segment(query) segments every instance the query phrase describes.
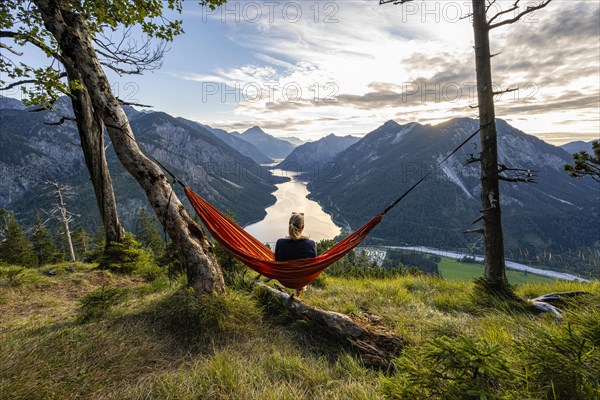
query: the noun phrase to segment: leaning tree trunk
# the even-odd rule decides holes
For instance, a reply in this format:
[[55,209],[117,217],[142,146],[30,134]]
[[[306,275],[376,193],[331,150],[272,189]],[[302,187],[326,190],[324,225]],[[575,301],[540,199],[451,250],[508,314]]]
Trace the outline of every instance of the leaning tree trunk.
[[208,293],[215,292],[222,293],[224,289],[223,276],[215,256],[212,245],[200,227],[187,213],[160,168],[141,152],[132,131],[125,113],[110,88],[109,82],[96,55],[86,23],[81,15],[60,7],[60,3],[49,0],[33,0],[41,13],[46,29],[55,37],[65,58],[78,67],[84,85],[88,90],[94,110],[104,122],[120,162],[138,182],[144,190],[153,208],[181,255],[188,279],[188,284],[197,291]]
[[477,86],[479,114],[481,130],[480,134],[481,150],[481,196],[483,212],[484,232],[484,247],[485,261],[484,272],[486,277],[506,283],[504,251],[499,189],[497,138],[491,68],[491,56],[489,40],[489,28],[487,20],[485,0],[473,0],[473,23],[475,43]]
[[[124,233],[124,229],[119,221],[111,176],[108,168],[104,146],[104,124],[94,112],[89,94],[86,88],[82,86],[72,91],[71,99],[85,160],[94,190],[99,212],[104,230],[106,247],[112,242],[121,242]],[[70,82],[82,81],[79,71],[68,59],[64,64]]]

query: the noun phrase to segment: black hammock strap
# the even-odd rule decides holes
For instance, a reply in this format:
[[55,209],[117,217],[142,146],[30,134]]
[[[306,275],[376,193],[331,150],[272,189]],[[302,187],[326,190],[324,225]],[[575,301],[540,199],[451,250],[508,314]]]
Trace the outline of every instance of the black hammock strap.
[[[393,208],[399,203],[412,191],[428,177],[432,174],[432,172],[428,172],[421,178],[412,186],[407,190],[399,197],[384,209],[380,214],[384,215]],[[449,159],[453,155],[461,148],[481,131],[482,127],[481,127],[472,134],[458,146],[443,159],[437,164],[438,166]]]

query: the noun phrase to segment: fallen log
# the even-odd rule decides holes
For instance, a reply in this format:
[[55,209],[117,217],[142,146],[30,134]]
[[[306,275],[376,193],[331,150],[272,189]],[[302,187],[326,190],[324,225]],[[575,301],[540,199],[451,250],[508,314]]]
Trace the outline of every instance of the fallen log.
[[282,306],[298,317],[310,321],[329,332],[350,342],[359,353],[364,364],[371,367],[387,369],[393,357],[397,355],[406,342],[399,336],[384,327],[375,325],[378,321],[378,317],[367,314],[361,318],[357,316],[351,316],[340,313],[320,309],[309,305],[289,294],[284,290],[278,290],[257,281],[256,286],[265,291]]

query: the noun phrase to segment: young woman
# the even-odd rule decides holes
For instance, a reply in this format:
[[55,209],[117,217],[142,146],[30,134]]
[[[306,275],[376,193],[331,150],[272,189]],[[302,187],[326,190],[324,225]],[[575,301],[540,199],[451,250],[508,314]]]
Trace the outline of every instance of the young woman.
[[[290,218],[288,230],[290,236],[278,240],[275,247],[275,261],[283,261],[306,258],[312,258],[317,256],[316,242],[301,234],[304,228],[304,213],[293,212]],[[295,290],[297,298],[304,289],[304,288]]]

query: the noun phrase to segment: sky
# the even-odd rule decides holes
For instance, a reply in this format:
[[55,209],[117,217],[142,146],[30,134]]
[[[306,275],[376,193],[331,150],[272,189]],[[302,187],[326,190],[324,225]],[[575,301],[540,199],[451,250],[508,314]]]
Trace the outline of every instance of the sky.
[[[470,13],[471,1],[419,1],[402,5],[379,5],[377,0],[316,1],[245,1],[232,1],[213,11],[199,5],[197,1],[185,3],[182,15],[167,14],[169,18],[182,18],[185,32],[170,44],[160,69],[140,76],[110,76],[114,90],[122,99],[153,105],[154,109],[230,131],[242,131],[256,125],[277,137],[294,136],[303,140],[314,140],[331,133],[362,136],[390,119],[402,124],[412,122],[435,124],[456,117],[477,117],[473,31],[469,18],[459,18]],[[517,89],[496,99],[496,114],[521,130],[557,145],[572,141],[599,139],[600,132],[600,0],[554,0],[545,8],[512,25],[504,26],[491,31],[492,53],[500,53],[492,59],[494,85],[498,90]],[[498,0],[489,13],[507,10],[514,1]],[[535,2],[523,1],[523,7]]]

